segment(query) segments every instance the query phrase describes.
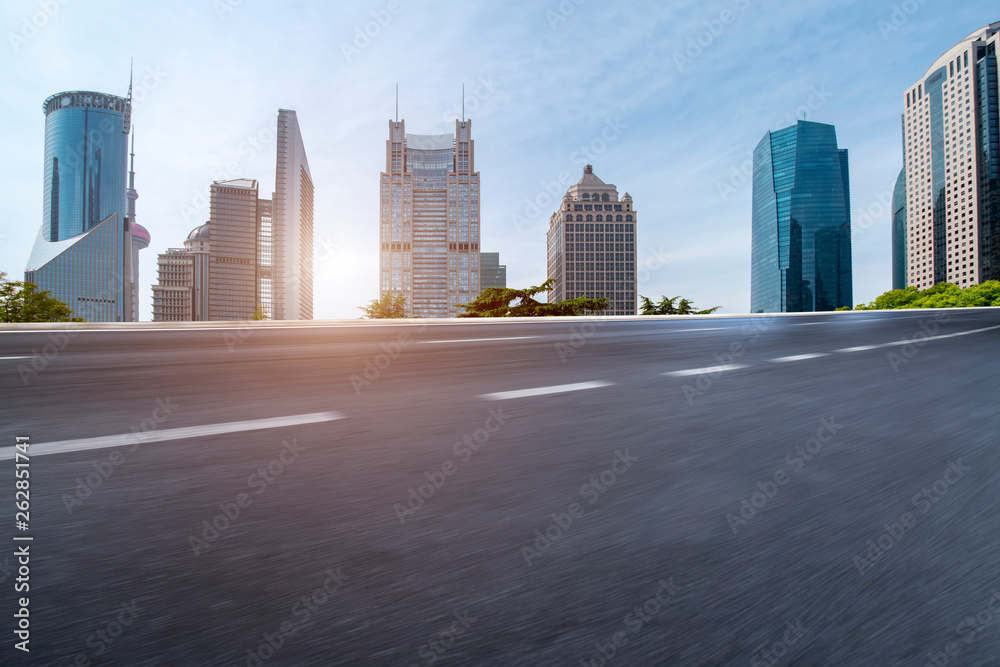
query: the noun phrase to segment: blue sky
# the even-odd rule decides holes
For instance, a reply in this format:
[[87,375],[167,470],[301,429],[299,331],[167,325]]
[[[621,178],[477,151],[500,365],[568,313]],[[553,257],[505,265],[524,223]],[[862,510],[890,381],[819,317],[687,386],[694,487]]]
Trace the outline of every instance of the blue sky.
[[378,295],[378,182],[398,82],[401,116],[412,134],[452,131],[464,84],[482,182],[482,249],[500,252],[512,287],[545,280],[545,231],[554,205],[589,160],[598,176],[633,196],[639,216],[640,295],[684,295],[702,307],[721,305],[725,314],[749,310],[751,186],[743,176],[752,150],[766,132],[791,123],[804,110],[808,119],[836,125],[840,147],[849,149],[853,208],[854,300],[862,303],[891,288],[888,198],[901,166],[900,116],[904,91],[951,45],[1000,16],[996,0],[824,1],[733,0],[599,3],[594,0],[558,0],[488,4],[405,0],[334,3],[320,1],[178,0],[144,3],[104,0],[6,0],[0,13],[0,140],[7,157],[0,161],[0,195],[7,211],[0,226],[0,270],[19,280],[42,218],[43,99],[67,89],[126,94],[130,56],[135,58],[138,219],[152,234],[152,245],[141,253],[141,319],[150,319],[156,253],[181,245],[188,232],[207,218],[207,186],[219,177],[257,178],[266,197],[274,186],[274,121],[278,107],[298,112],[316,190],[316,318],[358,318],[357,307]]

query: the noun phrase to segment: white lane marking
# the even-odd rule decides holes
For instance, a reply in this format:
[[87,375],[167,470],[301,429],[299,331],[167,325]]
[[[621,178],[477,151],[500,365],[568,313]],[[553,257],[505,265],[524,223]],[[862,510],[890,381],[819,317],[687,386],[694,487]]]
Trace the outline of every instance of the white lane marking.
[[926,338],[902,340],[895,340],[890,343],[881,343],[877,345],[864,345],[860,347],[851,347],[841,350],[837,350],[837,352],[859,352],[863,350],[874,350],[883,347],[895,347],[898,345],[911,345],[915,343],[923,344],[929,341],[936,340],[943,340],[946,338],[955,338],[958,336],[967,336],[971,334],[1000,329],[1000,324],[992,327],[987,327],[983,329],[972,329],[951,334],[942,334],[939,336],[927,336]]
[[[113,447],[209,436],[255,430],[276,428],[333,421],[347,418],[343,414],[336,412],[323,412],[270,418],[150,431],[139,433],[129,433],[80,439],[31,444],[29,456],[55,454]],[[0,460],[14,459],[15,447],[0,448]]]
[[810,353],[771,359],[769,361],[778,363],[812,359],[827,356],[831,353]]
[[0,357],[0,360],[9,360],[28,359],[32,357],[28,356],[3,356],[5,357]]
[[426,341],[417,341],[418,344],[437,344],[454,343],[477,342],[486,342],[512,340],[535,339],[541,336],[517,336],[515,337],[485,338],[471,339],[436,340]]
[[799,323],[794,325],[797,326],[808,326],[812,325],[825,324],[831,322],[829,321],[821,321],[821,322]]
[[614,383],[602,381],[587,382],[535,388],[494,393],[481,395],[480,398],[487,400],[503,400],[527,397],[570,392],[591,389],[613,386]]
[[747,368],[748,366],[744,364],[727,364],[713,367],[676,371],[663,373],[663,375],[677,377],[690,376],[694,375],[707,374]]
[[912,344],[922,344],[926,342],[946,339],[978,333],[1000,329],[1000,325],[990,327],[934,336],[930,336],[919,339],[908,339],[879,344],[836,350],[839,352],[851,352]]

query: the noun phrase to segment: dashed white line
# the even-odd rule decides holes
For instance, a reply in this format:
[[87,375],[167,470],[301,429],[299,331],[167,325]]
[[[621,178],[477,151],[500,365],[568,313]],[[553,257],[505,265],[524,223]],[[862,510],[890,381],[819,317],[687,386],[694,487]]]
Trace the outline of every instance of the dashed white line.
[[727,364],[718,366],[669,372],[663,373],[663,375],[675,377],[680,377],[704,374],[709,374],[747,368],[748,366],[744,364]]
[[456,343],[479,342],[487,342],[511,340],[533,339],[540,338],[540,336],[517,336],[515,337],[485,338],[469,339],[434,340],[428,341],[418,341],[418,344],[435,344]]
[[[286,427],[339,420],[347,417],[339,412],[323,412],[206,425],[95,437],[90,438],[50,442],[32,443],[30,455],[41,455],[56,454],[129,445],[143,444],[256,430]],[[0,448],[0,460],[13,459],[15,454],[15,447]]]
[[927,336],[919,339],[915,338],[915,334],[920,332],[915,332],[912,338],[880,344],[856,347],[837,350],[837,352],[854,352],[895,346],[899,346],[913,344],[922,344],[926,342],[946,339],[1000,329],[1000,325],[990,327],[934,336]]
[[798,323],[793,326],[806,326],[822,324],[826,324],[830,322],[831,321],[821,321],[821,322],[799,323]]
[[823,353],[809,353],[778,358],[770,359],[769,361],[778,363],[789,362],[812,359],[827,356],[831,353],[821,352]]
[[28,356],[3,356],[5,357],[0,357],[0,360],[9,360],[28,359],[32,357]]
[[552,394],[564,393],[606,387],[615,385],[614,383],[602,381],[587,382],[543,387],[485,394],[479,397],[485,400],[503,400]]
[[848,353],[852,352],[865,351],[875,349],[880,345],[867,345],[865,346],[860,346],[842,349],[834,350],[837,352]]

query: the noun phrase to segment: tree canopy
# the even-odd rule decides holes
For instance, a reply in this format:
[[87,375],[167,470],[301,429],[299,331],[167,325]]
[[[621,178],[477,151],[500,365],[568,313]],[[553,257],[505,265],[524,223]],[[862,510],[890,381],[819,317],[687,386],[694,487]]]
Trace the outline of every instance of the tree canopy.
[[493,287],[483,290],[471,303],[461,305],[466,310],[457,317],[533,317],[556,316],[577,316],[601,312],[608,308],[610,301],[606,298],[591,298],[583,296],[554,303],[541,303],[533,297],[539,293],[550,291],[556,283],[556,279],[549,279],[540,285],[523,289],[501,288]]
[[[693,302],[679,296],[668,298],[662,295],[659,302],[655,304],[647,297],[640,295],[641,305],[641,315],[705,315],[714,313],[722,307],[718,306],[704,310],[696,311]],[[674,305],[679,299],[679,304]]]
[[406,297],[402,293],[393,298],[391,292],[385,291],[379,299],[374,299],[366,306],[359,307],[364,313],[364,318],[371,319],[406,318]]
[[916,308],[980,307],[985,306],[1000,306],[1000,281],[992,280],[976,285],[972,285],[964,289],[953,283],[943,282],[921,291],[916,286],[909,286],[904,289],[892,290],[884,293],[868,304],[859,304],[853,310],[872,310]]
[[5,273],[0,272],[0,321],[5,323],[24,322],[84,322],[83,318],[75,317],[68,305],[50,296],[47,290],[39,291],[33,283],[21,281],[8,281]]

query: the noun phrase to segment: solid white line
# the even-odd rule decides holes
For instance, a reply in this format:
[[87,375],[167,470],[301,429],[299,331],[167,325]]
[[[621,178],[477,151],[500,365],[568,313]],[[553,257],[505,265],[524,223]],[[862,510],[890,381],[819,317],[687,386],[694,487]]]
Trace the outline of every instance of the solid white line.
[[[32,443],[28,456],[46,455],[130,445],[135,446],[148,443],[190,438],[202,437],[239,432],[292,426],[333,421],[347,418],[343,414],[335,412],[323,412],[253,420],[159,430],[44,443]],[[16,447],[0,448],[0,460],[13,459]]]
[[887,343],[843,349],[837,352],[850,352],[913,344],[921,345],[926,342],[946,339],[994,330],[1000,329],[1000,325],[954,333],[935,336],[930,336],[918,339],[911,338]]
[[679,377],[706,374],[710,374],[720,372],[747,368],[748,366],[744,364],[728,364],[712,367],[702,368],[679,371],[667,372],[662,374],[668,376]]
[[517,336],[515,337],[485,338],[473,339],[436,340],[428,341],[417,341],[418,344],[436,344],[455,343],[478,342],[486,342],[512,340],[533,339],[541,337],[539,336]]
[[503,392],[494,393],[481,395],[480,398],[487,400],[504,400],[518,398],[563,393],[612,386],[615,384],[603,381],[594,381],[579,383],[553,386]]
[[808,353],[804,354],[771,359],[769,361],[778,363],[812,359],[827,356],[831,353]]

